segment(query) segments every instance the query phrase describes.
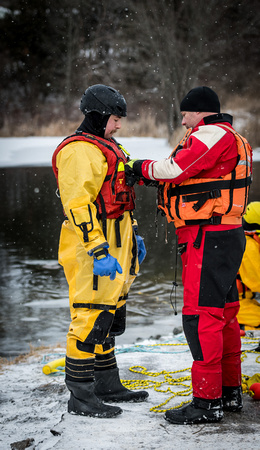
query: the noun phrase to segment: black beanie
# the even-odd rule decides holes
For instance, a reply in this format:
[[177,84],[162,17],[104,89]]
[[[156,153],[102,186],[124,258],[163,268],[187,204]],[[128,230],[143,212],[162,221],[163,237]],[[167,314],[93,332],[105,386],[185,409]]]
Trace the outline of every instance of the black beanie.
[[205,86],[200,86],[202,87],[197,87],[189,91],[186,95],[181,102],[180,107],[180,111],[206,112],[211,112],[220,113],[220,104],[219,99],[216,93],[211,89]]

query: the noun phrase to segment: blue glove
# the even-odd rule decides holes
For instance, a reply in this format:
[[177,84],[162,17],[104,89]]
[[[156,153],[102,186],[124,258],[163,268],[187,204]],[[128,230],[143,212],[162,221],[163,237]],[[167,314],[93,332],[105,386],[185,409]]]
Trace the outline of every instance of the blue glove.
[[94,275],[105,276],[110,276],[110,280],[113,281],[116,277],[116,272],[120,273],[121,274],[122,273],[122,269],[116,258],[115,258],[108,253],[104,258],[98,259],[94,256],[94,264],[93,271]]
[[142,263],[145,258],[146,254],[146,250],[143,238],[137,234],[136,233],[136,237],[138,249],[138,256],[139,266]]

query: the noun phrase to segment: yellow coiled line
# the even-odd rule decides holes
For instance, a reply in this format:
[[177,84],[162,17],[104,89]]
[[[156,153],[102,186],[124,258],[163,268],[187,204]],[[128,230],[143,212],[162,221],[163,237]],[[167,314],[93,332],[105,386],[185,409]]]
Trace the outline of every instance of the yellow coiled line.
[[[190,402],[192,400],[183,400],[178,405],[165,409],[161,408],[164,406],[177,396],[184,397],[190,396],[192,392],[191,375],[180,377],[174,377],[171,375],[186,372],[191,372],[191,368],[187,368],[174,371],[168,371],[164,370],[157,372],[148,371],[145,367],[137,365],[129,368],[130,372],[141,374],[147,377],[151,377],[155,378],[161,376],[165,378],[161,381],[155,381],[150,379],[140,380],[121,380],[122,384],[127,388],[132,390],[139,389],[147,389],[152,388],[157,392],[165,394],[169,393],[170,395],[166,400],[159,404],[150,408],[150,411],[158,413],[162,413],[170,409],[176,409]],[[243,362],[247,356],[247,353],[254,353],[258,355],[256,358],[256,363],[260,363],[260,357],[259,353],[252,350],[244,350],[241,354],[241,362]],[[259,341],[255,338],[242,337],[246,344],[255,344]],[[249,378],[246,374],[242,374],[242,382],[243,392],[246,394],[247,390],[244,386],[245,380]],[[155,344],[147,347],[170,345],[168,346],[173,346],[188,345],[178,343],[176,344]],[[174,392],[171,388],[171,385],[175,387],[180,386],[184,387],[185,389]]]

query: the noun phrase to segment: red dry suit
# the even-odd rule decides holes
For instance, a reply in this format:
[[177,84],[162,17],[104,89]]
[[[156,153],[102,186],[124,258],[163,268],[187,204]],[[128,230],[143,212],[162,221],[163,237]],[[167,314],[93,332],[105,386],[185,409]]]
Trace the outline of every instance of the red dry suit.
[[[194,361],[192,367],[193,396],[205,399],[216,399],[222,397],[222,386],[241,386],[241,367],[240,356],[241,350],[240,331],[236,316],[239,309],[238,295],[236,285],[236,275],[240,265],[245,245],[245,240],[241,217],[246,207],[251,170],[251,148],[244,138],[244,155],[239,151],[235,136],[227,127],[231,127],[231,116],[224,114],[206,116],[192,131],[185,143],[168,160],[141,162],[141,174],[146,178],[161,181],[169,185],[168,193],[175,195],[174,199],[164,191],[161,206],[169,221],[173,220],[177,228],[178,247],[182,260],[182,279],[184,288],[183,327]],[[202,185],[212,181],[214,189],[219,189],[214,184],[214,180],[219,181],[221,186],[227,188],[221,181],[228,181],[230,185],[223,196],[221,190],[208,196],[198,195],[194,186],[198,182]],[[239,162],[246,170],[242,177],[244,181],[237,188],[242,189],[241,196],[232,196],[232,183],[240,169],[237,169]],[[187,198],[181,198],[177,188],[182,185],[189,190],[192,185],[192,192],[182,192]],[[233,216],[229,212],[238,208],[238,212]],[[230,198],[230,209],[224,197]],[[200,186],[201,192],[208,191]],[[192,220],[188,220],[192,211]],[[186,208],[190,213],[185,215]],[[239,197],[239,205],[235,200]],[[201,207],[205,214],[201,214]],[[191,194],[192,199],[186,194]],[[226,209],[222,206],[227,204]]]

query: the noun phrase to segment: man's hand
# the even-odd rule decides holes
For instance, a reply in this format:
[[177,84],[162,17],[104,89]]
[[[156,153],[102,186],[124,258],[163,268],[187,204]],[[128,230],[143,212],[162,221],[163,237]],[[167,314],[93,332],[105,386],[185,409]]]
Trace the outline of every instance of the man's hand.
[[116,277],[116,272],[120,273],[121,274],[122,273],[122,269],[116,258],[115,258],[109,254],[107,249],[104,248],[100,250],[100,249],[93,253],[94,259],[93,271],[94,275],[105,276],[110,276],[110,280],[113,281]]
[[145,184],[147,186],[153,186],[157,187],[159,183],[158,181],[147,179],[143,177],[142,172],[142,165],[145,160],[134,159],[129,161],[125,164],[125,177],[127,186],[128,186],[132,187],[136,182],[141,185]]
[[146,250],[144,242],[144,240],[138,233],[138,226],[136,221],[134,221],[133,226],[133,228],[135,235],[137,243],[137,250],[139,266],[142,263],[145,258],[146,254]]
[[139,181],[139,177],[135,175],[133,167],[135,161],[137,161],[137,159],[135,159],[128,161],[125,165],[125,175],[126,185],[130,187],[132,187],[135,183],[135,182]]
[[136,235],[137,244],[138,250],[138,258],[139,266],[142,263],[145,258],[146,254],[146,250],[143,238],[137,234]]

